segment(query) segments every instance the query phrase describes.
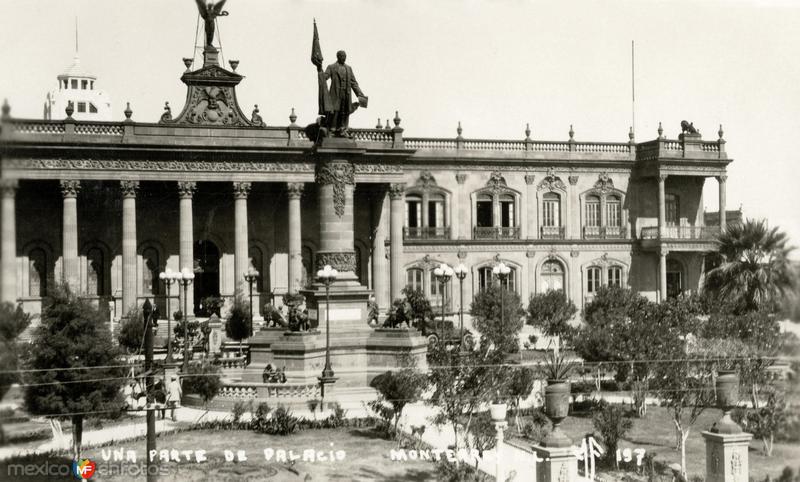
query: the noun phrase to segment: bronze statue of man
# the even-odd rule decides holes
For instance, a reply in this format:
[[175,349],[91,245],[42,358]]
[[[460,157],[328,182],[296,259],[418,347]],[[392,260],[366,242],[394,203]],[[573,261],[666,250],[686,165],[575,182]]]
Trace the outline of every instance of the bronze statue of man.
[[210,47],[212,46],[215,33],[215,22],[217,17],[222,16],[227,16],[229,12],[221,10],[227,0],[221,0],[215,4],[214,2],[201,0],[196,0],[200,16],[203,18],[206,38],[205,46]]
[[[367,98],[361,90],[350,66],[345,63],[346,57],[345,51],[337,51],[337,63],[330,64],[322,74],[325,80],[331,79],[329,92],[331,112],[326,112],[327,127],[332,134],[341,137],[350,137],[348,130],[350,114],[360,105],[366,108]],[[358,103],[352,102],[351,89],[358,97]]]

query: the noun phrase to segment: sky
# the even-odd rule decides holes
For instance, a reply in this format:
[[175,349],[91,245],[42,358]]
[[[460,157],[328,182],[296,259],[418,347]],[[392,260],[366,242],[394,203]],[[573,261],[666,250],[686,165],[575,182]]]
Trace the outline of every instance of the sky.
[[[316,117],[317,76],[310,59],[313,18],[317,20],[325,63],[334,62],[336,50],[345,49],[360,85],[369,98],[369,108],[355,113],[350,125],[367,128],[399,111],[407,137],[455,137],[459,120],[466,138],[522,139],[528,122],[535,140],[566,140],[572,124],[578,141],[627,141],[632,119],[631,84],[631,40],[635,41],[635,132],[637,142],[655,139],[660,121],[668,138],[678,137],[681,119],[693,122],[707,140],[715,140],[721,123],[728,154],[734,161],[728,167],[727,194],[728,209],[742,208],[746,217],[763,218],[787,232],[796,247],[792,258],[800,259],[800,166],[791,141],[800,131],[800,0],[586,1],[563,2],[512,0],[229,0],[224,8],[231,14],[218,20],[224,61],[240,60],[237,72],[246,77],[237,89],[239,104],[248,115],[256,103],[268,125],[286,125],[293,107],[302,126]],[[178,80],[185,69],[181,58],[196,55],[195,69],[202,61],[192,44],[203,42],[194,0],[0,0],[0,98],[8,98],[14,117],[41,117],[45,92],[57,88],[56,76],[70,65],[75,51],[75,21],[77,17],[81,64],[98,76],[97,86],[111,95],[115,118],[122,120],[126,102],[130,102],[135,121],[156,122],[168,100],[174,111],[183,105],[187,88]],[[703,200],[708,211],[717,211],[717,182],[708,178]]]

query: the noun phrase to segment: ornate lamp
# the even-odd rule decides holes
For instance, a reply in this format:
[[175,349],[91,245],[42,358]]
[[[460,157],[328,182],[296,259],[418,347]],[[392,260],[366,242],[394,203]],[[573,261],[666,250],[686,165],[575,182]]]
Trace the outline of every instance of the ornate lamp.
[[183,288],[183,305],[182,320],[184,323],[184,342],[183,365],[182,372],[187,374],[188,370],[189,343],[188,334],[188,286],[193,282],[195,275],[193,271],[186,267],[180,272],[176,274],[176,279]]
[[440,266],[434,269],[434,275],[441,286],[442,306],[442,315],[440,337],[444,336],[445,324],[445,287],[455,273],[453,268],[443,262]]
[[174,360],[172,358],[171,327],[171,321],[172,319],[170,307],[170,301],[171,285],[178,280],[179,272],[172,271],[169,267],[164,272],[159,273],[159,279],[163,281],[166,285],[166,295],[167,327],[167,353],[166,362],[170,363]]
[[501,312],[501,326],[504,325],[504,291],[506,282],[509,275],[512,269],[506,265],[502,262],[499,262],[492,270],[493,274],[499,279],[500,283],[500,290]]
[[260,276],[260,272],[251,266],[248,270],[244,275],[244,280],[248,283],[249,287],[249,309],[250,337],[252,337],[254,332],[253,331],[253,286],[254,284]]
[[325,286],[326,294],[326,357],[325,366],[319,379],[321,387],[321,397],[324,399],[325,386],[336,381],[330,362],[330,341],[329,308],[329,303],[330,285],[334,282],[338,275],[338,271],[329,265],[325,265],[324,268],[317,271],[317,279]]
[[460,304],[459,311],[460,331],[459,335],[460,339],[460,351],[463,351],[464,332],[463,331],[463,282],[466,277],[468,273],[468,269],[462,262],[454,268],[455,275],[458,279],[460,284]]

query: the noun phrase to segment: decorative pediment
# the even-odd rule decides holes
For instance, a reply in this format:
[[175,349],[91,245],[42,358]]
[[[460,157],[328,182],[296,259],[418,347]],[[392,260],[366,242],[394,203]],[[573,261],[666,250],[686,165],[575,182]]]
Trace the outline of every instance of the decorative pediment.
[[508,189],[506,180],[505,179],[500,171],[494,171],[490,174],[490,178],[487,182],[486,187],[496,192],[499,191],[504,191]]
[[538,186],[538,190],[547,190],[551,191],[556,190],[566,190],[566,186],[560,177],[556,176],[554,168],[550,168],[545,176]]
[[598,181],[595,183],[594,188],[602,192],[610,191],[615,189],[614,186],[613,181],[606,172],[602,172],[598,177]]
[[416,184],[419,188],[427,189],[432,188],[437,186],[436,180],[430,172],[430,171],[425,170],[420,173],[419,178]]

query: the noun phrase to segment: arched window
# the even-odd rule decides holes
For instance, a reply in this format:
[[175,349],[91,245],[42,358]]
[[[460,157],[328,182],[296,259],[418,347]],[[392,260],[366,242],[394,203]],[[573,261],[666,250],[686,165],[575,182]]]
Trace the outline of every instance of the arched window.
[[[493,266],[486,266],[478,269],[478,289],[482,291],[488,288],[494,283],[498,281],[493,272]],[[510,291],[516,291],[516,276],[517,272],[516,268],[509,266],[510,270],[511,270],[503,283],[504,288]]]
[[48,282],[47,256],[44,250],[40,248],[35,248],[30,251],[28,256],[29,260],[29,296],[34,297],[46,297],[48,292],[47,280]]
[[416,268],[412,268],[407,270],[407,281],[406,288],[413,290],[418,290],[424,293],[423,278],[424,273],[422,269]]
[[158,251],[152,247],[147,247],[142,252],[143,269],[142,278],[142,294],[146,296],[151,295],[156,295],[160,293],[159,286],[159,281],[160,263]]
[[442,289],[442,284],[437,279],[434,273],[433,269],[428,271],[429,276],[430,296],[431,305],[441,307],[443,303],[447,303],[450,295],[450,291],[452,280],[444,285],[444,292]]
[[86,254],[87,264],[87,281],[86,292],[90,295],[101,296],[106,294],[105,290],[104,281],[105,265],[103,251],[97,247],[93,247],[88,250]]
[[679,196],[669,193],[665,195],[665,207],[666,225],[671,226],[678,226],[680,219],[679,200]]
[[600,203],[600,197],[596,195],[590,195],[586,197],[585,206],[585,227],[592,227],[596,228],[601,226]]
[[601,278],[601,269],[598,267],[589,267],[586,272],[587,276],[586,281],[587,279],[586,291],[588,294],[592,294],[596,293],[599,289],[602,283]]
[[541,274],[542,283],[540,292],[546,292],[552,290],[563,290],[565,285],[565,271],[562,264],[556,260],[548,260],[542,265]]
[[612,266],[608,268],[608,287],[622,287],[622,268],[618,266]]
[[606,225],[609,227],[620,227],[622,223],[621,208],[621,202],[619,197],[615,195],[609,195],[606,200]]

